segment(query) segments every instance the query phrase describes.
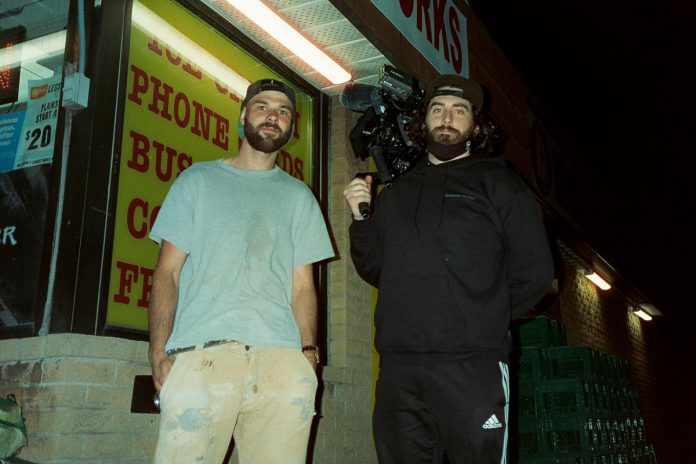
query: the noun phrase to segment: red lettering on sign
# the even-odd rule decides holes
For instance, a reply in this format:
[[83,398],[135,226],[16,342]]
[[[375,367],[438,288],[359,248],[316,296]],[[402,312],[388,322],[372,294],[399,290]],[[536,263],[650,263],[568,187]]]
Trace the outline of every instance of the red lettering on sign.
[[[174,118],[177,125],[181,128],[187,127],[190,119],[190,104],[188,99],[186,95],[180,92],[174,97]],[[182,107],[184,112],[182,116],[181,111]]]
[[414,0],[400,0],[400,6],[402,11],[406,17],[410,17],[412,15],[413,11],[414,4]]
[[194,111],[194,124],[191,128],[191,132],[208,140],[210,135],[210,119],[214,112],[210,109],[202,106],[199,102],[193,101]]
[[168,59],[169,62],[174,65],[177,66],[181,63],[181,59],[180,57],[173,54],[172,52],[169,48],[165,46],[166,55]]
[[299,130],[300,120],[300,113],[297,111],[295,111],[294,127],[294,131],[293,136],[294,138],[299,140],[300,136]]
[[450,35],[452,40],[452,44],[450,47],[452,58],[451,62],[457,75],[461,73],[463,65],[463,57],[461,43],[459,38],[460,28],[459,17],[455,9],[452,5],[449,9],[449,17]]
[[434,36],[434,46],[436,50],[440,50],[440,38],[442,38],[444,57],[446,61],[450,61],[448,40],[447,39],[447,33],[445,27],[445,4],[446,0],[434,0],[433,4]]
[[160,56],[163,54],[162,50],[159,46],[159,44],[157,40],[153,38],[153,39],[148,45],[148,49]]
[[176,158],[177,176],[187,168],[193,164],[193,158],[184,152],[179,152],[175,149],[155,140],[151,143],[148,137],[133,130],[128,133],[132,139],[132,145],[131,158],[127,161],[126,165],[130,168],[143,173],[147,172],[150,167],[150,148],[152,145],[155,149],[156,174],[159,180],[163,182],[168,182],[172,179],[174,160]]
[[[150,82],[153,84],[152,99],[148,106],[148,110],[161,117],[167,120],[171,120],[172,117],[169,111],[169,104],[173,90],[173,87],[167,84],[163,84],[159,79],[154,76],[150,76]],[[161,105],[161,111],[160,108],[160,103]]]
[[202,75],[201,69],[191,64],[188,60],[182,67],[183,70],[194,77],[198,79],[201,79]]
[[433,43],[432,35],[431,31],[430,14],[429,12],[430,8],[430,0],[418,0],[417,3],[418,14],[417,15],[417,27],[419,31],[423,32],[424,25],[426,29],[426,35],[428,42]]
[[216,80],[215,81],[215,85],[219,93],[224,94],[222,95],[228,94],[231,100],[235,101],[235,102],[239,103],[240,101],[239,97],[235,94],[229,91],[227,87],[223,84]]
[[138,281],[138,266],[133,264],[117,261],[116,266],[119,273],[119,288],[118,293],[114,295],[113,300],[117,303],[128,304],[130,300],[128,295],[131,291],[132,284]]
[[149,300],[152,288],[154,269],[140,267],[140,272],[143,278],[141,293],[141,297],[138,299],[137,304],[139,307],[148,308],[149,304]]
[[155,149],[156,155],[156,174],[159,180],[163,182],[168,182],[172,179],[173,165],[173,160],[177,155],[177,151],[173,148],[164,146],[163,144],[157,141],[153,140],[152,144]]
[[298,157],[294,159],[294,173],[295,177],[301,180],[305,180],[304,179],[303,160]]
[[130,69],[133,74],[133,87],[131,91],[128,95],[128,99],[132,101],[138,105],[142,105],[142,101],[138,94],[146,92],[149,86],[149,82],[147,73],[143,70],[135,65],[131,65]]
[[277,160],[277,164],[286,172],[291,175],[300,180],[304,180],[303,163],[302,159],[293,157],[291,154],[284,150],[280,150],[279,156]]
[[[144,200],[140,198],[134,198],[130,203],[127,210],[127,216],[126,221],[128,230],[131,236],[137,239],[141,239],[147,236],[148,229],[147,225],[143,219],[148,217],[148,203]],[[136,214],[140,219],[138,225],[136,225]]]
[[192,157],[183,152],[180,152],[177,158],[177,165],[179,172],[177,173],[177,177],[182,172],[193,164],[193,160]]
[[135,131],[131,130],[129,133],[133,142],[131,154],[131,158],[127,161],[126,165],[130,168],[140,172],[147,172],[149,165],[149,159],[147,155],[150,146],[149,139],[145,136]]
[[192,133],[210,142],[226,151],[229,144],[229,131],[230,125],[229,120],[196,100],[190,98],[183,92],[175,92],[173,87],[131,64],[131,70],[133,74],[133,88],[128,95],[128,99],[141,106],[142,102],[141,94],[145,94],[152,88],[148,109],[153,113],[171,122],[170,107],[173,103],[175,124],[182,128],[189,126]]
[[[196,78],[201,80],[202,73],[198,67],[192,64],[188,58],[181,67],[183,71],[184,71]],[[182,61],[181,57],[175,55],[172,50],[165,46],[166,55],[169,62],[176,66],[180,65]],[[156,38],[153,38],[151,42],[148,44],[148,48],[156,54],[162,57],[163,52]]]
[[116,303],[127,304],[130,302],[130,296],[133,291],[133,284],[138,283],[142,275],[142,282],[140,290],[140,297],[137,301],[137,306],[144,308],[148,307],[149,300],[151,292],[154,270],[150,268],[141,267],[135,264],[117,261],[116,266],[119,273],[119,292],[112,297]]
[[227,150],[229,141],[229,120],[223,118],[219,115],[217,115],[216,120],[216,129],[212,143],[225,150]]

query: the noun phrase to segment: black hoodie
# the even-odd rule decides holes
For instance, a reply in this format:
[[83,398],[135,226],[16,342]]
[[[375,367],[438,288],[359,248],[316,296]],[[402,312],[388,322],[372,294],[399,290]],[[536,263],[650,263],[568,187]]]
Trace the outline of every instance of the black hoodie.
[[367,220],[353,222],[350,227],[351,255],[357,271],[364,280],[380,289],[375,317],[376,343],[383,364],[426,363],[473,357],[507,358],[509,350],[509,327],[511,319],[521,316],[540,300],[549,288],[553,277],[553,265],[546,235],[535,199],[528,188],[500,157],[481,158],[469,157],[437,165],[422,162],[395,181],[390,189],[384,189],[376,199],[373,217]]

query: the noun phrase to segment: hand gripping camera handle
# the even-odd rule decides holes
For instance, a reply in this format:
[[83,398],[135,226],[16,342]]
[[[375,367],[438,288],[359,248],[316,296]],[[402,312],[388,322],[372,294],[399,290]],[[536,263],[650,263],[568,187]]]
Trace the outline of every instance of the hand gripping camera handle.
[[[367,219],[370,215],[370,204],[367,202],[359,202],[358,208],[360,215],[363,219]],[[373,177],[373,181],[378,182],[378,177],[377,173],[367,172],[362,173],[357,173],[354,177],[364,179],[369,175]]]

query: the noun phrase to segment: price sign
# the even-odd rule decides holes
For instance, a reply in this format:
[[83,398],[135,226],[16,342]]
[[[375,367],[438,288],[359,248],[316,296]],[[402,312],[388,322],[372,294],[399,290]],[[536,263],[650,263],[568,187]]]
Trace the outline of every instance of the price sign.
[[38,127],[31,130],[27,130],[24,138],[28,145],[26,149],[28,151],[35,150],[40,148],[44,148],[50,146],[52,141],[52,126],[47,124],[43,126],[43,128]]
[[57,75],[48,79],[40,80],[29,80],[30,97],[27,103],[26,115],[22,132],[23,139],[18,150],[15,169],[51,162],[53,158],[56,125],[60,104],[61,76]]

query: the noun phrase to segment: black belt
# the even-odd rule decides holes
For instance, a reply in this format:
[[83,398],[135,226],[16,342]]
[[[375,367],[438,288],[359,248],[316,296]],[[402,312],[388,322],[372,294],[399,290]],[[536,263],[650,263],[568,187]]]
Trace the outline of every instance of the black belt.
[[[221,340],[216,340],[210,341],[203,343],[202,347],[203,349],[224,344],[233,343],[238,344],[242,344],[236,340],[228,339],[223,339]],[[167,351],[166,353],[169,355],[174,355],[179,353],[191,351],[195,350],[198,345],[195,345],[186,347],[173,349]],[[243,345],[247,351],[252,347],[249,345]]]

